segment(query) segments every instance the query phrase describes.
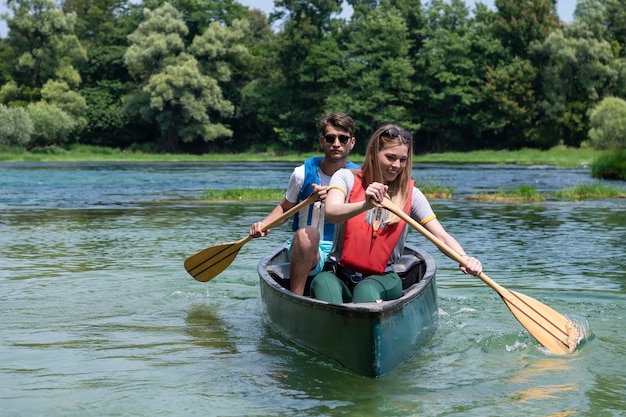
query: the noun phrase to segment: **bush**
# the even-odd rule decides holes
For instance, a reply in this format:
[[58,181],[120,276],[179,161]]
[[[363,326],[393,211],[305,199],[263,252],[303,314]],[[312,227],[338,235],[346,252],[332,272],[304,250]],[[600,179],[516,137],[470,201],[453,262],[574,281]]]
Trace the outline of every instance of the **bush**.
[[596,159],[593,164],[591,174],[594,178],[626,180],[626,148],[606,153]]
[[593,146],[597,149],[626,149],[626,101],[615,97],[607,97],[600,102],[591,112],[590,117],[590,129],[588,135]]
[[76,126],[76,123],[70,115],[55,105],[42,102],[30,104],[27,109],[34,126],[34,132],[32,136],[32,141],[34,146],[47,146],[52,145],[61,146],[65,144],[69,141],[70,135]]
[[29,143],[34,129],[32,121],[24,108],[20,107],[10,108],[4,105],[0,104],[0,145],[23,148]]

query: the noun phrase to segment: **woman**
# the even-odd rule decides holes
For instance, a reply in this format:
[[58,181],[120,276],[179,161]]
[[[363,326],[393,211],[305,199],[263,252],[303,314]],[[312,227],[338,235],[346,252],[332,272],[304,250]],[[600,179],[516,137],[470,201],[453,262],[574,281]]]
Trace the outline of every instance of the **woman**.
[[362,170],[341,169],[333,175],[327,193],[325,207],[327,220],[338,224],[335,230],[333,248],[324,271],[316,275],[311,285],[312,294],[317,298],[331,303],[354,302],[366,302],[396,299],[402,295],[402,281],[393,268],[393,262],[401,256],[409,226],[394,214],[373,204],[371,200],[379,202],[386,196],[413,218],[467,260],[467,266],[459,266],[463,272],[477,275],[483,270],[480,261],[467,255],[461,246],[443,227],[436,218],[425,196],[415,187],[412,178],[412,137],[409,132],[394,124],[389,124],[379,128],[372,136],[368,144]]

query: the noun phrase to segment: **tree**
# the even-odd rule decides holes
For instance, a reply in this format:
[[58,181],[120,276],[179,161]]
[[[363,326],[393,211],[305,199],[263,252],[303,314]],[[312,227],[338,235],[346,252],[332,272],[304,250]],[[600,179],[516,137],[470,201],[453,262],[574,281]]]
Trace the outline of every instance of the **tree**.
[[125,83],[131,79],[123,62],[123,56],[128,46],[127,37],[138,25],[142,17],[140,5],[133,4],[128,0],[63,0],[61,9],[67,14],[75,14],[76,20],[74,32],[87,52],[87,59],[76,64],[85,86],[92,86],[100,80],[118,80]]
[[81,92],[85,99],[87,107],[85,114],[87,125],[81,137],[81,143],[112,147],[127,147],[137,140],[128,126],[129,121],[124,112],[122,98],[128,88],[120,81],[100,80],[93,86],[84,88]]
[[626,101],[615,97],[606,97],[590,112],[590,129],[588,135],[593,146],[597,149],[607,149],[611,150],[622,149],[626,149]]
[[[384,123],[397,123],[414,132],[419,127],[411,116],[414,97],[414,88],[410,81],[414,71],[409,54],[411,43],[406,22],[398,9],[385,1],[359,19],[353,19],[345,29],[345,37],[342,41],[341,57],[335,57],[336,49],[329,41],[319,50],[319,55],[330,59],[328,65],[318,66],[317,72],[320,80],[327,80],[331,94],[326,98],[325,111],[343,111],[351,115],[357,124],[357,129],[364,137]],[[367,141],[358,141],[357,150],[364,151]]]
[[[272,108],[267,109],[272,130],[285,147],[297,150],[309,151],[316,145],[311,139],[311,128],[319,118],[329,92],[327,83],[318,77],[318,72],[309,72],[313,68],[320,68],[329,62],[318,52],[334,44],[331,38],[338,28],[338,21],[331,17],[341,10],[339,0],[277,0],[275,4],[276,10],[269,19],[283,20],[283,29],[276,37],[275,46],[277,60],[274,65],[280,72],[272,76],[271,83],[263,82],[255,87],[270,87]],[[332,55],[334,51],[327,50]]]
[[0,145],[7,146],[15,146],[21,148],[25,147],[29,142],[34,129],[33,124],[26,110],[22,107],[10,108],[0,103]]
[[473,115],[477,114],[483,99],[482,89],[487,68],[483,61],[482,51],[487,51],[482,36],[474,37],[472,30],[472,22],[469,18],[469,11],[462,1],[454,0],[449,3],[442,0],[435,0],[425,12],[426,23],[421,32],[423,45],[415,64],[416,69],[419,101],[415,115],[421,122],[422,149],[442,151],[452,149],[469,149],[479,147],[476,140],[482,127],[473,120]]
[[606,28],[606,10],[598,0],[579,0],[576,11],[576,21],[560,30],[553,31],[542,44],[536,46],[536,53],[544,57],[545,65],[541,68],[543,97],[542,110],[546,117],[546,132],[553,131],[553,137],[562,138],[566,145],[577,146],[586,138],[589,129],[588,110],[605,97],[611,95],[623,81],[620,74],[624,74],[624,61],[615,57],[610,43],[604,39]]
[[33,123],[33,133],[31,139],[31,146],[62,146],[68,142],[76,126],[75,120],[68,114],[55,105],[44,102],[30,103],[27,108],[29,116]]
[[[234,105],[224,98],[218,81],[228,79],[230,75],[228,65],[219,61],[226,55],[243,51],[233,42],[242,36],[235,28],[223,28],[219,22],[212,23],[201,37],[197,37],[187,53],[184,38],[188,31],[180,12],[167,2],[153,11],[145,10],[146,18],[129,37],[131,45],[123,58],[130,72],[139,81],[139,89],[128,98],[126,108],[130,115],[137,114],[147,123],[154,123],[158,126],[161,148],[170,151],[178,151],[179,141],[190,142],[196,139],[211,141],[232,136],[232,130],[220,121],[222,117],[230,117],[234,111]],[[208,62],[201,64],[191,53],[196,53]],[[211,73],[204,75],[202,68]]]
[[75,14],[65,14],[56,8],[55,2],[50,0],[10,0],[6,2],[14,15],[7,22],[9,28],[8,43],[13,50],[16,68],[11,77],[20,84],[32,87],[39,88],[49,79],[61,79],[69,84],[72,88],[76,88],[80,82],[80,77],[72,64],[86,58],[85,52],[73,31],[76,18]]

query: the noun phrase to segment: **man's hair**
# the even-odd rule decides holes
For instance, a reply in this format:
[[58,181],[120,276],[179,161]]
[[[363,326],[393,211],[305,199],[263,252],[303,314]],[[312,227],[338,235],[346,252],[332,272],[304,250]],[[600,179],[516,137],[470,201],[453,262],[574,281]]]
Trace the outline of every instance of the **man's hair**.
[[339,128],[348,132],[350,136],[354,136],[355,130],[355,125],[353,119],[349,116],[344,113],[338,112],[327,115],[319,121],[319,128],[322,134],[323,135],[327,126],[331,125],[336,128]]

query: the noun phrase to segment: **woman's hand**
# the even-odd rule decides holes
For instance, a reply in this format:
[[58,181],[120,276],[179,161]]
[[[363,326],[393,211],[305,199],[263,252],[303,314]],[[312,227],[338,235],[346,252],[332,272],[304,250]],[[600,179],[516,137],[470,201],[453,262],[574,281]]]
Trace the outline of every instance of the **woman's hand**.
[[367,188],[365,192],[366,198],[368,202],[372,199],[378,202],[382,202],[387,194],[388,186],[378,182],[372,182]]
[[475,276],[479,275],[482,271],[482,265],[480,261],[476,258],[466,255],[462,256],[466,259],[466,265],[459,264],[459,266],[462,272],[466,274],[470,274]]

